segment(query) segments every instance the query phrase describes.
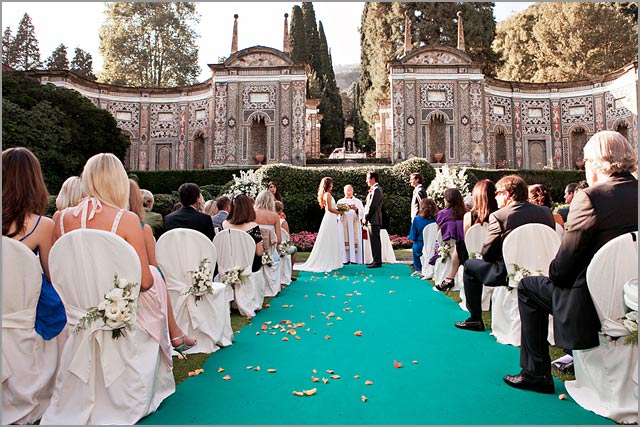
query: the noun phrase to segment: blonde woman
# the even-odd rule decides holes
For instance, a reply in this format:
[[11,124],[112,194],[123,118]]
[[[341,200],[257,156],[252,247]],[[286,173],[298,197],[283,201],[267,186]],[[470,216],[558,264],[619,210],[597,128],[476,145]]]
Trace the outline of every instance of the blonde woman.
[[76,206],[80,202],[83,197],[82,184],[81,178],[77,176],[71,176],[65,180],[56,198],[56,207],[58,211],[60,211],[66,208]]
[[278,244],[282,242],[280,227],[280,217],[275,210],[275,199],[272,193],[267,189],[260,192],[257,196],[254,203],[254,209],[256,213],[256,223],[261,226],[265,226],[273,229],[277,237],[277,242]]
[[328,177],[324,177],[321,181],[318,190],[318,202],[320,206],[325,211],[312,252],[306,262],[298,268],[298,270],[314,272],[326,272],[342,268],[343,264],[342,258],[341,243],[339,237],[338,215],[343,213],[337,210],[336,203],[331,193],[334,184],[332,178]]

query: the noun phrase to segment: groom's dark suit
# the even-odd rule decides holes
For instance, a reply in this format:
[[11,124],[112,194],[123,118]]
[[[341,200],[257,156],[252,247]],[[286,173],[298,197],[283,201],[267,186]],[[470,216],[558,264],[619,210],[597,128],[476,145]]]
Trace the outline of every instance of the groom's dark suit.
[[382,264],[381,248],[380,231],[382,223],[382,206],[383,194],[382,189],[378,183],[375,183],[370,189],[366,199],[364,218],[367,223],[372,254],[373,264],[378,266]]

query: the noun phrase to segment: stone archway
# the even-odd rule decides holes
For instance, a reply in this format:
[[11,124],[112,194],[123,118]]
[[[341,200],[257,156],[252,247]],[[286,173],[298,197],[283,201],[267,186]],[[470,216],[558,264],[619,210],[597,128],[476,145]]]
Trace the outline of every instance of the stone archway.
[[267,149],[267,128],[265,115],[255,115],[250,122],[249,136],[250,134],[249,142],[248,159],[251,164],[261,164],[266,157]]
[[204,169],[205,165],[205,143],[203,134],[199,134],[194,138],[193,145],[193,169]]
[[542,169],[546,166],[547,162],[547,155],[546,144],[544,140],[529,140],[528,143],[528,169]]
[[588,137],[587,133],[585,129],[581,127],[577,127],[571,130],[569,139],[570,145],[571,163],[570,165],[571,167],[579,170],[584,169],[583,152],[584,147],[587,143]]
[[166,145],[158,145],[156,149],[156,170],[171,170],[171,148],[168,144]]
[[442,163],[446,162],[446,147],[447,127],[445,123],[445,116],[441,113],[434,113],[431,117],[429,123],[429,145],[431,157],[427,160],[438,163]]

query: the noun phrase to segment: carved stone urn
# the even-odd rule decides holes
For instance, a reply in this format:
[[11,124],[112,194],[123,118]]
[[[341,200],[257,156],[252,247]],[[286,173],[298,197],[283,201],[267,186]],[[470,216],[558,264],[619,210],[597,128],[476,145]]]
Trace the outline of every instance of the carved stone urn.
[[265,158],[265,155],[263,154],[257,154],[255,155],[255,159],[257,163],[258,164],[262,164]]
[[444,157],[444,153],[440,152],[436,152],[435,154],[434,152],[434,158],[437,163],[440,163]]

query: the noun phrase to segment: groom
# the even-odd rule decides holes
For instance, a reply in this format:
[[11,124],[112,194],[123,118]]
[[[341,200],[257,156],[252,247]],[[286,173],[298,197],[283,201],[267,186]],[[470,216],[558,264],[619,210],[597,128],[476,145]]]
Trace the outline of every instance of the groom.
[[366,203],[364,213],[363,224],[367,226],[371,248],[373,262],[367,265],[368,268],[378,268],[382,266],[380,231],[382,223],[382,206],[383,194],[382,189],[378,183],[378,173],[370,170],[367,174],[366,181],[369,187],[369,192],[366,198]]

